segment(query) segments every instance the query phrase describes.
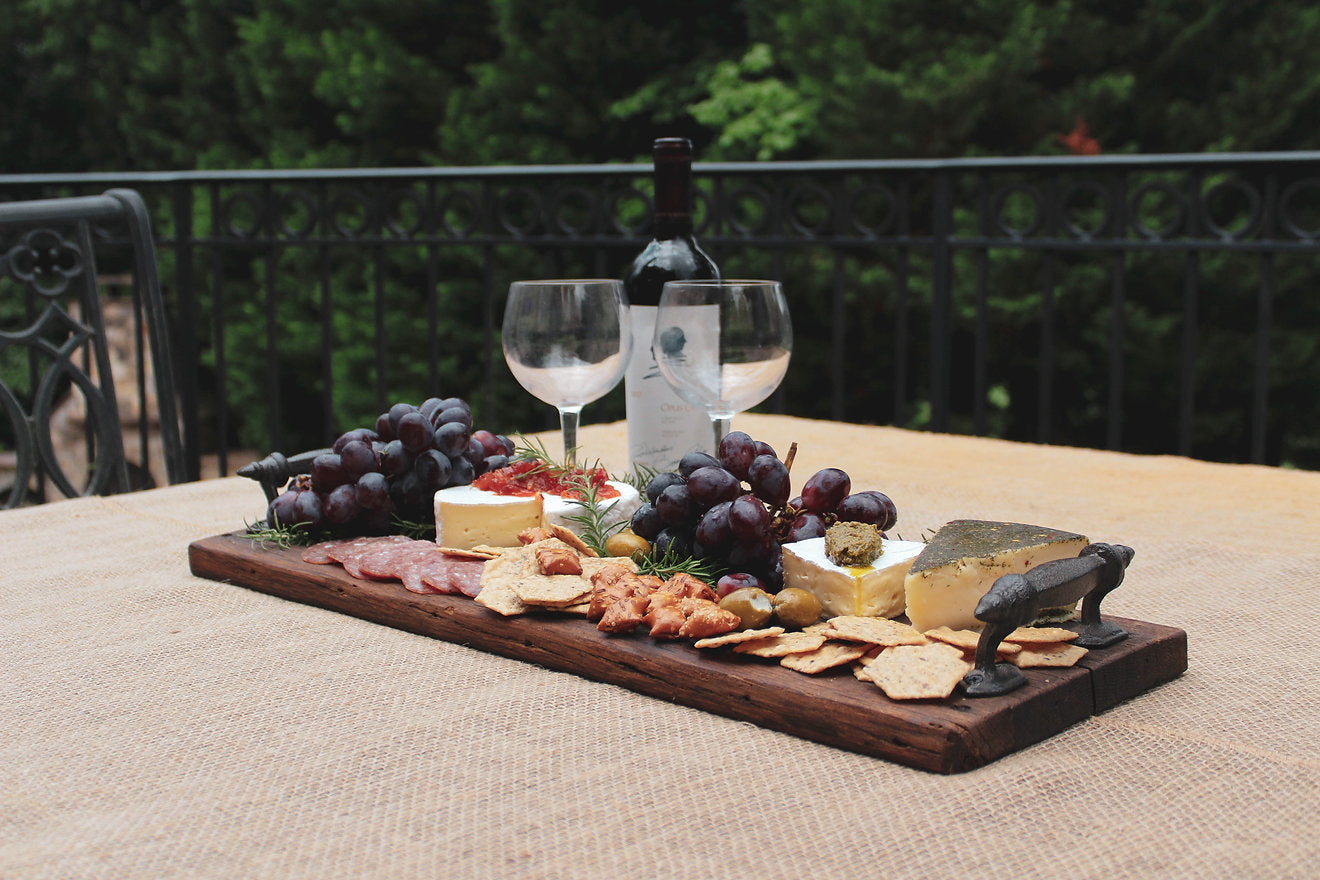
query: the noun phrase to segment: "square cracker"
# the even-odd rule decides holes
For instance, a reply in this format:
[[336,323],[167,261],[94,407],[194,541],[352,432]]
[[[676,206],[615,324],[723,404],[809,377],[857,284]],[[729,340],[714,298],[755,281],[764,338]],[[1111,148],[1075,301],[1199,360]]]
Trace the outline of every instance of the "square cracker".
[[532,571],[524,571],[520,576],[509,583],[509,588],[527,605],[555,608],[560,608],[578,604],[589,598],[592,588],[589,580],[577,574],[547,575]]
[[476,603],[505,616],[514,616],[526,613],[531,610],[510,587],[510,583],[522,574],[526,558],[523,548],[515,548],[485,563],[480,581],[481,589],[475,599]]
[[780,661],[781,665],[806,674],[815,674],[859,659],[866,653],[867,647],[861,643],[827,642],[813,651],[785,655]]
[[784,634],[783,627],[776,626],[759,629],[751,629],[731,632],[698,640],[693,644],[697,648],[709,648],[718,647],[730,644],[736,644]]
[[734,652],[769,658],[777,658],[796,653],[803,653],[816,650],[824,644],[826,638],[822,635],[799,632],[787,632],[780,635],[770,636],[739,643],[734,646]]
[[942,699],[949,696],[973,665],[963,658],[962,650],[950,645],[937,642],[923,645],[905,645],[890,647],[864,668],[866,675],[881,688],[891,700],[920,699]]
[[885,618],[857,616],[840,616],[829,620],[829,638],[888,646],[925,644],[927,640],[922,634],[909,625]]
[[1042,644],[1033,644],[1029,647],[1024,647],[1020,653],[1009,657],[1009,661],[1022,668],[1045,667],[1070,667],[1087,654],[1086,648],[1061,642]]
[[1022,645],[1033,644],[1048,644],[1070,642],[1078,637],[1078,633],[1068,629],[1057,627],[1033,627],[1029,626],[1018,628],[1005,637],[1003,641]]

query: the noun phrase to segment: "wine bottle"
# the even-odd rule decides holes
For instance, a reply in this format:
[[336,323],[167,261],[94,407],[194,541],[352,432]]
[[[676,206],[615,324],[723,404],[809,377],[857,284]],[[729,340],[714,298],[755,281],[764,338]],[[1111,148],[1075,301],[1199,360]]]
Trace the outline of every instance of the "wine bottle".
[[623,280],[629,300],[634,343],[633,354],[625,376],[626,408],[630,461],[660,471],[674,470],[681,456],[695,449],[714,453],[710,418],[703,410],[679,398],[659,372],[651,347],[656,311],[665,281],[720,278],[717,266],[699,246],[693,235],[692,182],[692,143],[686,138],[661,138],[654,141],[654,237],[632,263]]

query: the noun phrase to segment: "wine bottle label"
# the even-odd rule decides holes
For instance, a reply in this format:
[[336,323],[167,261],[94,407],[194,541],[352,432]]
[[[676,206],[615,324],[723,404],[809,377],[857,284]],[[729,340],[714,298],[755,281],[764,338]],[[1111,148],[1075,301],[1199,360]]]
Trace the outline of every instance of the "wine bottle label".
[[680,458],[688,452],[698,450],[714,454],[713,427],[709,416],[704,410],[681,399],[669,385],[657,366],[651,346],[657,307],[632,305],[630,309],[634,344],[634,349],[625,377],[627,422],[630,461],[662,472],[674,470]]

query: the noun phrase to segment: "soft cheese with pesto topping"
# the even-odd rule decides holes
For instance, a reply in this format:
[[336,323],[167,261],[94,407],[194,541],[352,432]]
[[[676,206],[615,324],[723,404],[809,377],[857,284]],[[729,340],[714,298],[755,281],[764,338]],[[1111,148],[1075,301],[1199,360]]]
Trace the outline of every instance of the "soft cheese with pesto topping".
[[905,578],[906,612],[913,626],[921,632],[946,625],[952,629],[977,628],[983,625],[974,615],[975,606],[1000,576],[1011,573],[1021,573],[1034,566],[1050,560],[1077,556],[1088,543],[1086,536],[1046,527],[1016,523],[969,520],[958,520],[947,524],[939,530],[912,564]]
[[904,578],[909,566],[926,546],[920,542],[882,539],[882,553],[866,566],[840,566],[831,561],[826,554],[824,537],[783,544],[784,587],[799,587],[813,594],[830,616],[896,617],[903,613],[905,605]]
[[525,496],[501,495],[468,485],[447,488],[436,492],[434,499],[437,545],[465,550],[482,544],[499,547],[518,546],[518,536],[525,529],[544,525],[544,505],[540,494]]

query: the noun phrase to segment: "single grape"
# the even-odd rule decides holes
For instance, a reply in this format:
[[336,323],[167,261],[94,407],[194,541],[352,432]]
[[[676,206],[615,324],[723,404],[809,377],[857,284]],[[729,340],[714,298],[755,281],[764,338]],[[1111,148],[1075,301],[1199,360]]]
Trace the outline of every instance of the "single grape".
[[680,459],[677,470],[679,474],[685,478],[689,477],[691,473],[701,467],[710,466],[721,467],[720,461],[710,454],[699,451],[693,451],[686,454]]
[[385,475],[378,472],[371,472],[360,477],[355,487],[357,500],[360,507],[367,510],[379,510],[389,502],[388,485]]
[[772,455],[757,455],[748,467],[748,482],[754,494],[760,499],[773,507],[782,507],[789,497],[791,489],[791,481],[787,466]]
[[654,553],[658,559],[671,554],[680,558],[685,558],[691,556],[692,550],[692,537],[686,530],[680,527],[666,527],[659,532],[653,542]]
[[770,546],[776,543],[767,536],[764,538],[749,542],[741,541],[735,542],[726,554],[727,565],[733,570],[749,572],[759,574],[767,570],[770,562]]
[[716,583],[716,593],[721,598],[738,589],[748,588],[765,590],[766,586],[762,580],[753,574],[742,572],[732,572],[721,577]]
[[396,439],[387,443],[381,455],[381,471],[388,476],[399,476],[407,472],[412,466],[415,456],[405,449],[401,441]]
[[718,553],[733,541],[733,534],[730,528],[729,511],[732,502],[724,501],[713,506],[700,517],[695,532],[695,540],[709,553]]
[[826,526],[821,515],[811,512],[799,514],[790,526],[786,539],[788,543],[825,536]]
[[866,523],[877,525],[885,518],[885,511],[879,500],[866,492],[851,494],[842,499],[837,506],[835,512],[837,521]]
[[851,487],[850,479],[844,471],[836,468],[824,468],[811,476],[803,486],[802,495],[804,506],[808,511],[823,514],[833,512],[841,500],[848,495]]
[[355,441],[361,441],[369,444],[378,439],[375,431],[367,428],[356,428],[341,434],[334,443],[331,449],[332,452],[342,454],[343,447],[349,443]]
[[655,507],[663,521],[670,526],[684,524],[691,518],[692,506],[688,488],[685,484],[675,484],[666,488],[658,497],[655,502]]
[[398,438],[409,452],[417,453],[431,446],[433,441],[432,430],[426,419],[416,410],[402,415],[398,421],[396,432]]
[[358,516],[360,509],[356,494],[356,487],[352,484],[345,484],[336,488],[326,497],[323,508],[325,519],[332,523],[342,525],[350,522]]
[[435,447],[453,459],[463,456],[466,452],[471,435],[469,427],[461,422],[449,422],[441,424],[433,433]]
[[399,437],[399,427],[402,417],[409,413],[413,413],[417,411],[416,407],[411,404],[403,402],[399,402],[391,406],[387,414],[391,430],[394,437]]
[[720,440],[718,449],[719,457],[724,466],[739,480],[747,480],[748,470],[752,460],[756,455],[755,441],[745,432],[737,431],[732,431]]
[[701,508],[708,509],[721,502],[731,500],[741,494],[741,486],[737,477],[721,466],[704,466],[692,472],[687,479],[687,485],[690,498]]
[[386,534],[393,530],[393,521],[395,514],[395,508],[392,502],[387,498],[384,506],[376,509],[368,509],[363,512],[362,527],[368,534]]
[[452,461],[440,451],[433,449],[428,449],[419,454],[413,466],[413,471],[417,476],[421,484],[432,491],[444,488],[448,482],[452,471]]
[[295,522],[294,506],[299,492],[295,490],[290,490],[277,495],[268,507],[267,516],[267,524],[273,528],[287,528]]
[[516,448],[515,442],[505,435],[497,435],[497,438],[503,446],[503,453],[507,456],[511,457],[515,454]]
[[631,518],[630,528],[636,535],[652,542],[664,527],[664,523],[653,503],[648,502],[639,506]]
[[685,483],[685,478],[676,472],[661,472],[652,477],[648,482],[645,488],[644,493],[648,501],[654,503],[662,491],[672,485]]
[[389,413],[383,413],[377,418],[375,430],[377,435],[380,440],[387,442],[391,441],[397,438],[393,428],[390,423],[389,417]]
[[312,487],[323,493],[328,493],[338,486],[348,482],[349,478],[342,464],[341,456],[333,453],[323,453],[314,459],[311,468]]
[[500,438],[488,430],[483,429],[472,432],[472,437],[482,444],[485,456],[508,454]]
[[771,521],[770,513],[761,501],[753,495],[745,494],[733,501],[728,514],[730,528],[734,536],[741,541],[748,542],[757,541],[768,533]]
[[341,465],[349,483],[358,479],[363,475],[378,468],[378,459],[370,443],[361,439],[354,439],[345,444],[340,452]]
[[451,406],[439,411],[435,417],[436,424],[441,425],[453,423],[460,423],[470,429],[473,421],[470,411],[465,403],[463,406]]
[[758,440],[754,442],[756,456],[767,455],[777,458],[777,454],[770,444]]
[[876,525],[883,531],[887,531],[896,525],[898,517],[896,506],[892,500],[885,494],[875,490],[866,490],[863,494],[871,495],[875,498],[884,510],[884,515],[882,519],[877,521]]
[[467,485],[471,483],[476,475],[475,469],[470,461],[465,457],[461,455],[451,460],[451,471],[447,486]]
[[293,509],[293,518],[295,523],[305,523],[314,530],[321,525],[323,517],[323,503],[320,494],[312,489],[298,492]]
[[509,460],[507,454],[500,454],[488,455],[485,460],[486,470],[491,471],[501,469],[509,465]]
[[463,454],[473,465],[476,470],[480,471],[484,462],[486,454],[484,446],[479,440],[474,437],[469,437],[468,442]]

